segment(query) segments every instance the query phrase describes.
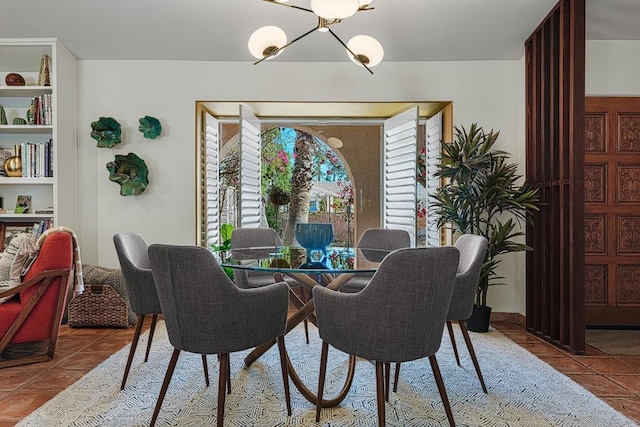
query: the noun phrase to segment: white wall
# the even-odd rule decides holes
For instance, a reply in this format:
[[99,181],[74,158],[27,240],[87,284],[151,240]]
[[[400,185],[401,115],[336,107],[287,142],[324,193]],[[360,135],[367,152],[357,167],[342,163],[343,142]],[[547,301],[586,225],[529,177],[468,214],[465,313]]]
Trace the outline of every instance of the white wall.
[[[384,63],[375,68],[373,76],[350,63],[301,63],[273,62],[260,64],[171,61],[78,61],[78,91],[79,223],[78,234],[84,262],[114,267],[118,265],[112,241],[113,233],[130,230],[141,232],[149,242],[188,244],[196,242],[195,100],[316,101],[454,101],[454,123],[466,126],[475,121],[486,129],[500,130],[499,148],[511,151],[514,161],[524,166],[524,69],[521,61],[400,63]],[[105,165],[117,154],[126,154],[133,151],[146,161],[150,171],[148,188],[141,196],[119,196],[119,185],[109,181]],[[501,271],[511,286],[491,288],[488,301],[495,311],[524,313],[524,255],[508,256]],[[113,116],[123,126],[123,142],[112,149],[98,148],[90,135],[90,123],[102,116]],[[164,128],[162,136],[155,140],[146,139],[137,131],[138,119],[145,115],[157,116]]]
[[586,71],[585,92],[587,96],[640,96],[640,79],[638,71],[640,67],[640,41],[589,41],[586,45]]

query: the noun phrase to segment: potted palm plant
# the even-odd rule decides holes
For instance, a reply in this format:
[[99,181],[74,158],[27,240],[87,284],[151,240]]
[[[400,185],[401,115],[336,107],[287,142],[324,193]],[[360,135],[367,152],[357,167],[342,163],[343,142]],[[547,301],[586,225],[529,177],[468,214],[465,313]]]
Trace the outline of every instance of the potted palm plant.
[[478,284],[473,315],[467,322],[468,330],[483,332],[488,331],[491,308],[487,304],[487,294],[490,286],[503,284],[496,271],[502,259],[501,255],[513,252],[532,250],[526,245],[515,240],[524,234],[521,227],[523,222],[532,223],[532,211],[537,210],[539,201],[538,189],[534,189],[522,181],[522,175],[517,173],[517,164],[507,162],[510,156],[507,152],[493,149],[499,133],[492,130],[487,133],[474,122],[467,131],[464,127],[455,127],[455,141],[450,144],[443,144],[439,167],[436,175],[444,179],[444,185],[435,191],[433,204],[439,227],[450,227],[455,234],[464,234],[468,233],[481,235],[488,239],[488,247],[480,279]]

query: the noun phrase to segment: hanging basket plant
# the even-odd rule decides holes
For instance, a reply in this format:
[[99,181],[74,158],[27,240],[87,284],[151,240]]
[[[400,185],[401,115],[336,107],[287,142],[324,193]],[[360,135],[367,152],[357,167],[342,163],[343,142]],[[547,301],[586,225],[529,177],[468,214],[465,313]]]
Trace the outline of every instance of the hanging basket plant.
[[289,204],[290,200],[290,193],[279,187],[275,186],[271,186],[268,190],[267,194],[270,202],[276,206],[281,206]]

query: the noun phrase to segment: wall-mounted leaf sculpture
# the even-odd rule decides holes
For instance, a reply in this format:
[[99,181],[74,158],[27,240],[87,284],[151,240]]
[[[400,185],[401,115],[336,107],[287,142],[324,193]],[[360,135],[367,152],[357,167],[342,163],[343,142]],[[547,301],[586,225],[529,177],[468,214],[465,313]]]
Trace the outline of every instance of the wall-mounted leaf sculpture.
[[149,183],[148,176],[148,168],[144,160],[133,153],[125,155],[115,155],[115,161],[107,163],[106,167],[110,174],[109,179],[114,182],[119,183],[121,187],[120,192],[121,196],[136,195],[141,194],[146,188]]
[[154,139],[160,135],[162,131],[162,127],[160,122],[157,118],[150,116],[146,116],[138,120],[140,124],[138,130],[143,133],[145,138]]
[[109,148],[121,143],[121,126],[113,117],[100,117],[99,120],[91,123],[92,132],[91,133],[91,137],[98,141],[97,147],[102,148]]

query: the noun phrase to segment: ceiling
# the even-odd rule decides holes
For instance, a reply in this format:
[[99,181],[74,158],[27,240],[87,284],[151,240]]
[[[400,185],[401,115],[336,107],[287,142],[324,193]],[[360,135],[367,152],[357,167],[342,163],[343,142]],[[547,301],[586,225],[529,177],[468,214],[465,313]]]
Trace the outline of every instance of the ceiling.
[[[284,29],[290,41],[314,27],[318,22],[310,13],[258,0],[54,0],[3,1],[0,17],[0,38],[55,37],[62,41],[78,59],[95,60],[186,60],[209,61],[254,61],[247,49],[247,40],[254,30],[265,25],[277,25]],[[385,61],[492,60],[509,60],[522,58],[526,39],[551,9],[557,0],[376,0],[372,3],[373,11],[360,12],[331,28],[345,41],[357,34],[368,34],[379,40],[385,49]],[[587,39],[640,40],[640,0],[587,0]],[[344,49],[327,33],[314,33],[290,46],[274,61],[319,62],[347,61]],[[290,4],[309,8],[309,0],[290,0]]]

